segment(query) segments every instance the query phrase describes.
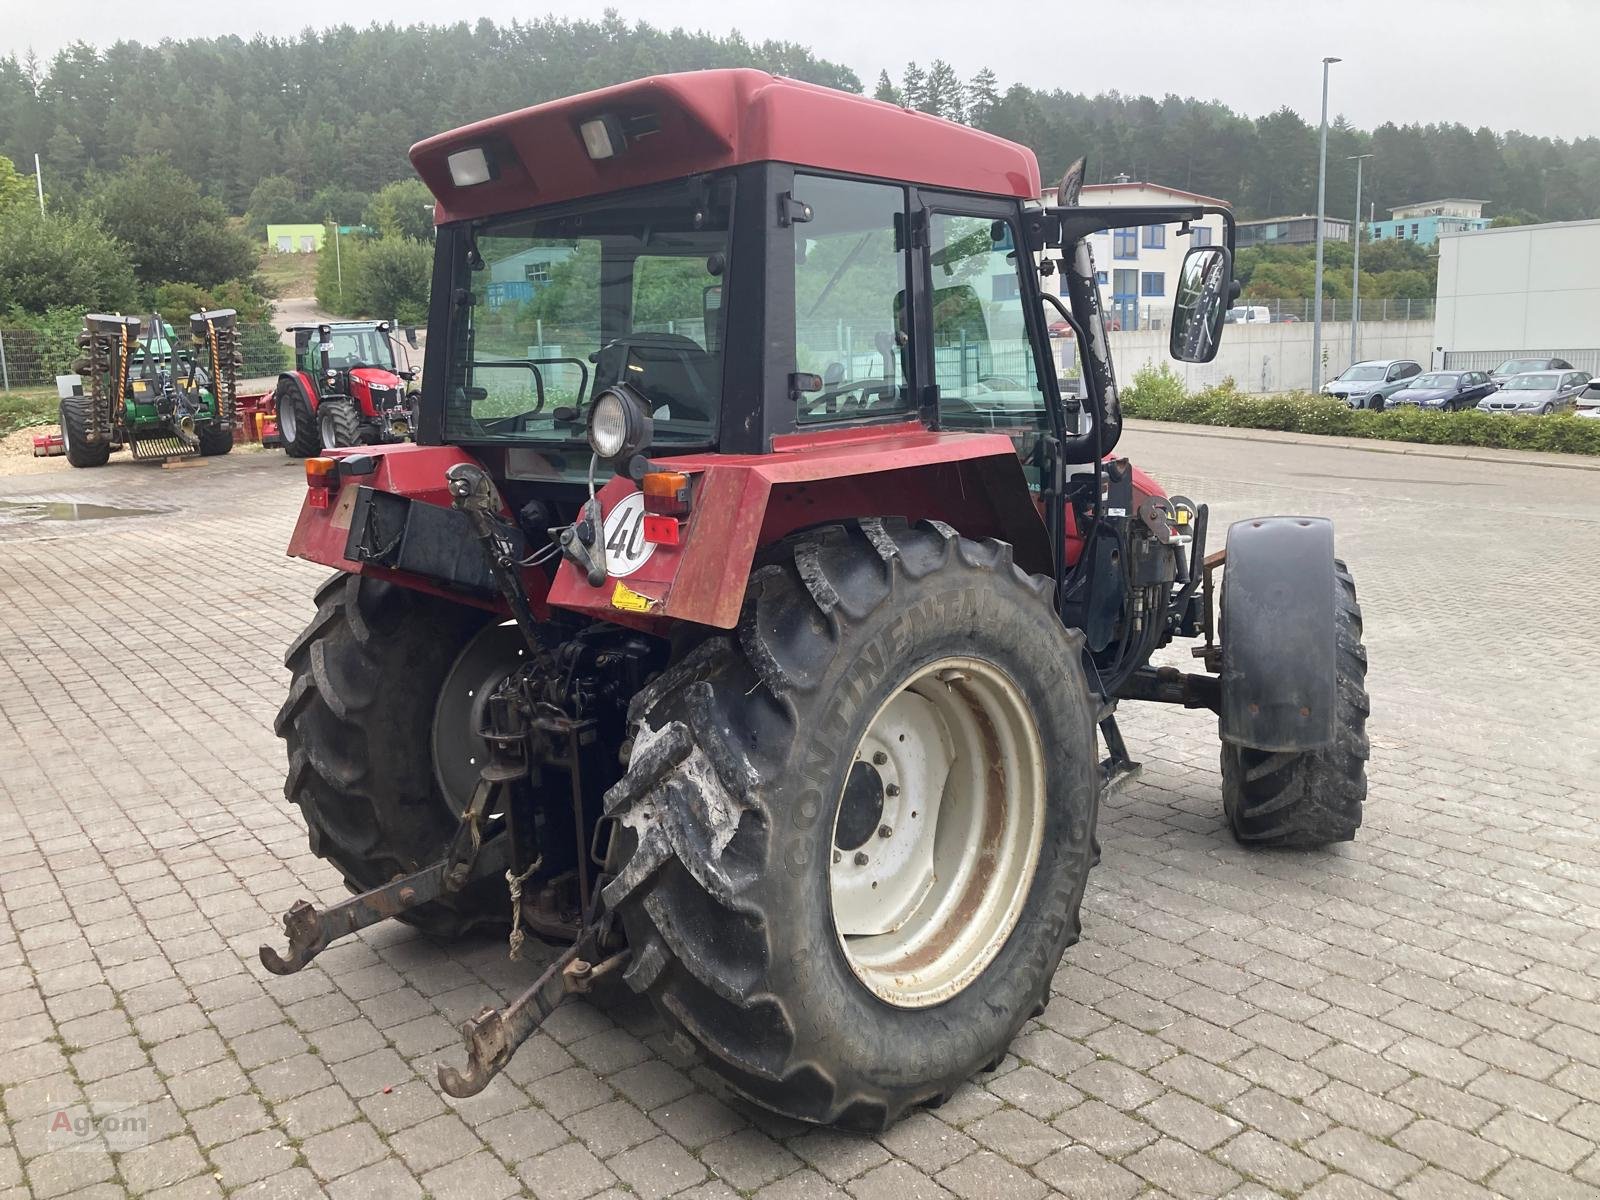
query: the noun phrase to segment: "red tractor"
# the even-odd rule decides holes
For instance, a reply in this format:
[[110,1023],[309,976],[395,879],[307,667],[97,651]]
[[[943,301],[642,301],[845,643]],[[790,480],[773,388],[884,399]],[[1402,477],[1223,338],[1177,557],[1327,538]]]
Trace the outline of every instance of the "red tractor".
[[[1253,846],[1315,846],[1355,836],[1366,791],[1366,661],[1354,586],[1324,518],[1279,515],[1240,522],[1210,551],[1206,505],[1165,491],[1115,451],[1123,428],[1089,244],[1096,231],[1222,217],[1226,243],[1187,251],[1171,326],[1171,353],[1193,363],[1213,358],[1231,299],[1232,214],[1208,206],[1077,207],[1078,169],[1045,208],[1034,154],[991,135],[853,95],[739,69],[657,77],[515,112],[420,142],[410,157],[437,199],[437,250],[417,442],[314,456],[289,554],[337,568],[289,653],[291,690],[276,722],[290,757],[286,793],[356,895],[323,911],[301,901],[285,917],[289,952],[261,951],[271,971],[296,971],[336,937],[394,915],[441,936],[509,923],[514,957],[527,931],[570,945],[519,998],[464,1023],[467,1064],[438,1072],[452,1096],[477,1093],[563,997],[614,979],[643,994],[737,1091],[803,1120],[880,1128],[999,1061],[1019,1028],[1046,1003],[1062,952],[1076,941],[1103,796],[1135,771],[1116,721],[1124,700],[1214,710],[1220,727],[1222,805],[1236,838]],[[1066,321],[1081,359],[1083,400],[1062,396],[1048,329]],[[1197,639],[1198,672],[1150,662],[1173,639]]]
[[[418,373],[408,365],[398,366],[388,320],[295,325],[288,328],[295,336],[295,369],[280,375],[273,399],[275,427],[269,425],[263,440],[281,443],[290,457],[308,457],[326,449],[404,442],[410,438],[415,418],[416,393],[407,388]],[[408,341],[415,346],[415,330],[407,329]]]

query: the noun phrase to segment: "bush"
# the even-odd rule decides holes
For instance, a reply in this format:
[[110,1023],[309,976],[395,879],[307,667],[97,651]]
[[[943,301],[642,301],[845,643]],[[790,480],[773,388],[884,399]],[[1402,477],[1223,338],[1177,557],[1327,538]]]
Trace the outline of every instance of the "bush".
[[79,354],[76,339],[81,330],[84,309],[70,306],[56,306],[41,314],[26,313],[16,307],[0,315],[0,326],[4,327],[12,383],[27,379],[45,382],[57,375],[71,373],[73,364]]
[[0,311],[13,308],[36,314],[67,307],[115,312],[134,305],[137,291],[128,248],[102,230],[94,220],[86,216],[42,215],[33,207],[25,205],[7,213],[0,221]]
[[[324,251],[319,257],[316,292],[319,305],[328,312],[345,317],[392,318],[404,323],[420,323],[426,319],[432,261],[432,247],[427,243],[399,237],[384,237],[375,239],[345,238],[338,258]],[[338,270],[343,274],[342,290],[338,282]]]
[[1239,428],[1249,428],[1405,442],[1600,455],[1600,422],[1567,415],[1532,417],[1474,411],[1455,413],[1429,412],[1409,406],[1378,411],[1349,409],[1338,399],[1301,392],[1258,396],[1241,393],[1230,381],[1192,394],[1174,393],[1168,385],[1140,387],[1141,377],[1154,378],[1158,372],[1140,371],[1120,399],[1125,417]]
[[104,227],[129,246],[135,274],[149,288],[173,280],[192,280],[207,287],[248,275],[256,268],[257,251],[248,237],[230,227],[227,214],[220,202],[201,193],[197,184],[161,159],[140,159],[102,180],[94,197]]

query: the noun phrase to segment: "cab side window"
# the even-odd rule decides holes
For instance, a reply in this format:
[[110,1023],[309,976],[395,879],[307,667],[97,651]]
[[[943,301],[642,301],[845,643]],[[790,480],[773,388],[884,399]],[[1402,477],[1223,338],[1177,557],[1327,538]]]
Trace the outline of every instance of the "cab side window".
[[929,259],[931,275],[930,304],[935,382],[939,387],[941,423],[946,428],[1039,429],[1045,427],[1046,401],[1024,311],[1020,272],[1026,256],[1017,251],[1011,224],[1004,220],[934,212],[930,218]]
[[895,186],[796,174],[793,198],[812,207],[812,219],[794,224],[796,373],[815,376],[822,386],[802,393],[796,419],[802,423],[866,417],[912,409],[907,297],[906,192]]

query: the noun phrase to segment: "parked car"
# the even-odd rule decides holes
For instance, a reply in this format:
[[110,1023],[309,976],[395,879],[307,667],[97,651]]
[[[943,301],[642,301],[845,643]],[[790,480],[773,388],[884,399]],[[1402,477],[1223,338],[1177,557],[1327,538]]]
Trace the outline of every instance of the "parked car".
[[1270,323],[1272,318],[1270,309],[1266,306],[1241,305],[1228,309],[1225,318],[1226,323]]
[[1591,378],[1585,371],[1537,372],[1519,374],[1510,378],[1497,393],[1480,401],[1476,407],[1485,411],[1548,415],[1558,410],[1576,406],[1578,398],[1585,390]]
[[1370,408],[1381,411],[1389,396],[1407,386],[1410,381],[1422,372],[1420,364],[1413,360],[1395,359],[1391,360],[1369,360],[1353,364],[1337,377],[1323,385],[1323,393],[1341,398],[1351,408]]
[[1560,358],[1547,357],[1517,358],[1505,360],[1490,372],[1490,377],[1494,382],[1503,386],[1506,380],[1516,375],[1533,372],[1556,371],[1567,371],[1573,369],[1572,364]]
[[1472,371],[1439,371],[1417,376],[1388,398],[1389,407],[1411,406],[1434,411],[1455,411],[1473,407],[1480,400],[1496,391],[1496,387],[1487,373]]
[[1593,419],[1600,419],[1600,378],[1590,380],[1584,391],[1577,397],[1575,414],[1579,417]]

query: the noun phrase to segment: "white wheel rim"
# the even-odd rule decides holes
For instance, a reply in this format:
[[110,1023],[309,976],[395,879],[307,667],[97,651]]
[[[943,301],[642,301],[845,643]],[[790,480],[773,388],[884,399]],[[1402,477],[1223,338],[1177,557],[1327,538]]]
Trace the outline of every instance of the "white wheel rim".
[[288,442],[294,442],[297,436],[296,421],[294,414],[294,400],[286,395],[278,407],[278,416],[281,436]]
[[338,446],[338,430],[331,410],[325,407],[319,414],[321,440],[324,448],[333,448]]
[[1044,752],[1036,721],[1019,687],[995,665],[972,658],[949,658],[919,669],[879,708],[855,752],[835,817],[830,886],[835,930],[854,974],[879,998],[899,1008],[924,1008],[946,1001],[971,984],[995,958],[1016,926],[1038,866],[1045,815]]

